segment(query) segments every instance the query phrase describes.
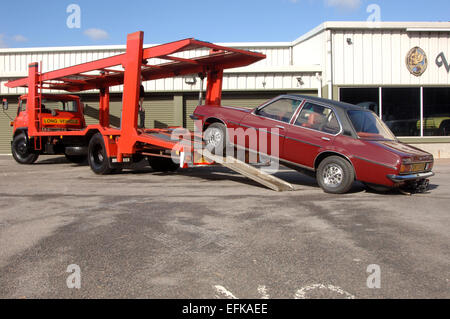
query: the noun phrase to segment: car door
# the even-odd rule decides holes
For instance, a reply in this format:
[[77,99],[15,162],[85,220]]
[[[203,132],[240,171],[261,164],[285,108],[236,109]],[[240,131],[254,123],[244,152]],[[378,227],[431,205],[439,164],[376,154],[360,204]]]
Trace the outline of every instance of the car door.
[[[283,144],[287,126],[303,100],[284,97],[268,102],[268,103],[256,109],[243,118],[240,123],[240,127],[245,129],[247,133],[247,138],[239,137],[235,144],[240,146],[244,146],[249,149],[278,157],[282,156]],[[256,132],[257,145],[254,140],[252,144],[252,138]]]
[[314,161],[318,154],[325,148],[331,146],[336,135],[340,133],[341,127],[335,113],[332,108],[319,104],[310,102],[306,102],[303,106],[297,117],[288,128],[284,144],[283,159],[303,166],[314,167]]

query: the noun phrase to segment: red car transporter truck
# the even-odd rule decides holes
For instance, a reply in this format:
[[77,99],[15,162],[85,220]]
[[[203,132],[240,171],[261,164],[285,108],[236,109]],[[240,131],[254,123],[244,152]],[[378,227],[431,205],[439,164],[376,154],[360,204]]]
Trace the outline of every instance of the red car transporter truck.
[[[20,97],[17,118],[12,122],[13,128],[12,154],[19,164],[33,164],[41,154],[65,154],[68,159],[79,163],[87,158],[92,170],[98,174],[106,174],[121,170],[124,164],[147,156],[150,164],[155,170],[175,170],[178,166],[172,161],[171,154],[176,153],[182,159],[185,152],[190,152],[186,145],[182,145],[171,138],[172,129],[138,129],[137,122],[140,82],[142,77],[144,81],[194,74],[207,77],[206,104],[219,107],[221,103],[223,69],[245,66],[265,58],[263,54],[221,46],[192,39],[187,39],[143,49],[143,31],[128,35],[126,53],[45,73],[39,73],[38,63],[30,63],[28,77],[9,82],[5,85],[10,88],[27,87],[29,93]],[[81,104],[77,96],[44,94],[44,90],[58,90],[72,92],[99,90],[99,123],[94,125],[86,125]],[[109,112],[109,87],[123,84],[123,99],[121,128],[110,127]],[[180,57],[180,53],[190,50],[206,50],[209,54],[192,58]],[[156,64],[149,63],[155,59],[165,59],[168,63]],[[7,108],[7,102],[3,101],[3,107]]]

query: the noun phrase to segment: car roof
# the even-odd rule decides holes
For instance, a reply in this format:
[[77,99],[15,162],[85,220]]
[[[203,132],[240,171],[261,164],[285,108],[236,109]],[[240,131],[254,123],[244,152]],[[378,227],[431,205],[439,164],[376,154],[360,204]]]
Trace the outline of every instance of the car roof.
[[298,98],[305,99],[309,101],[321,103],[330,105],[336,108],[344,110],[367,110],[359,106],[343,102],[328,99],[311,96],[302,95],[298,94],[288,94],[286,95],[281,95],[284,97]]

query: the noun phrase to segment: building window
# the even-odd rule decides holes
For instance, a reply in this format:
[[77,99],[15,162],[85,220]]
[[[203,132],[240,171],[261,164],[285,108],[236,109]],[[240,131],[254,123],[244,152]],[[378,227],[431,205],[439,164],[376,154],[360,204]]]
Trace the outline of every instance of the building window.
[[[381,112],[382,119],[397,137],[426,136],[450,136],[450,88],[446,87],[424,87],[422,98],[421,95],[421,87],[385,87],[381,88],[340,88],[340,101],[358,105],[371,110],[378,114]],[[421,103],[423,106],[423,128],[421,119]],[[423,129],[423,135],[420,134]]]
[[420,112],[420,88],[382,88],[382,119],[396,136],[420,136],[421,129]]
[[380,117],[379,98],[379,88],[341,88],[340,91],[340,101],[352,104],[361,106],[376,113]]
[[424,128],[423,126],[424,136],[450,136],[450,88],[423,88],[424,110],[423,109],[424,116]]

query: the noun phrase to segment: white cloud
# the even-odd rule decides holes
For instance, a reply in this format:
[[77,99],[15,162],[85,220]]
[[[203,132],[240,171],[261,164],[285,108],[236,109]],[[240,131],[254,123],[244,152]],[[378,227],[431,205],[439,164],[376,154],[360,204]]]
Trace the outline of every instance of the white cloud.
[[24,36],[19,34],[14,36],[13,35],[13,40],[16,42],[26,42],[29,40]]
[[85,29],[84,34],[87,36],[92,40],[96,41],[108,39],[109,38],[109,34],[104,30],[95,28],[91,28],[86,30]]
[[360,7],[362,3],[362,1],[360,0],[325,0],[326,5],[330,7],[335,7],[341,9],[356,9]]
[[8,47],[5,41],[5,36],[4,34],[0,34],[0,48],[6,48]]

